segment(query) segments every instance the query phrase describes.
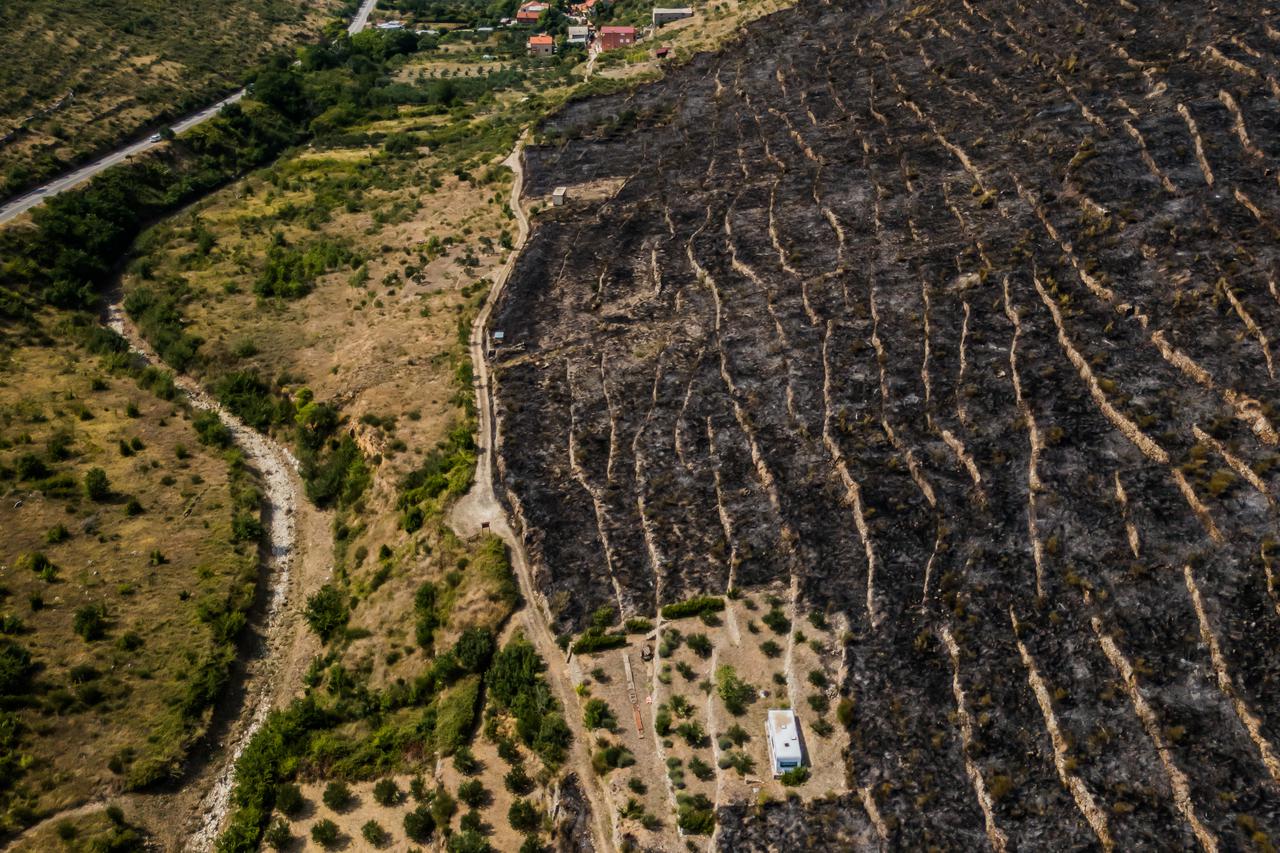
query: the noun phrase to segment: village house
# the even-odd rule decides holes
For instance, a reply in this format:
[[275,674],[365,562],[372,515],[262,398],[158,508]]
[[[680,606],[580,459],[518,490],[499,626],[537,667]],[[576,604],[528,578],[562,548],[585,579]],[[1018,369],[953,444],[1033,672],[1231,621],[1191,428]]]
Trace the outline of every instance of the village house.
[[654,7],[652,10],[652,23],[655,28],[661,27],[665,24],[692,17],[693,13],[692,8],[668,8]]
[[569,26],[567,29],[566,43],[573,45],[586,45],[589,39],[590,29],[586,26]]
[[634,27],[628,26],[605,26],[600,29],[599,38],[600,49],[604,51],[627,47],[636,44],[636,31]]
[[551,35],[545,34],[537,34],[528,38],[527,43],[527,48],[529,55],[538,56],[549,56],[554,54],[554,41]]
[[539,20],[543,12],[549,8],[548,4],[537,2],[530,2],[524,4],[519,7],[516,17],[517,22],[523,24],[536,24]]

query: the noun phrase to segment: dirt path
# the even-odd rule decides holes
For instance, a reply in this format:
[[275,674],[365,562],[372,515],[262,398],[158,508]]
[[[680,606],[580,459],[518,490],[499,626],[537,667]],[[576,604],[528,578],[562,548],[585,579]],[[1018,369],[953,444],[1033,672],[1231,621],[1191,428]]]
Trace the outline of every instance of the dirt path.
[[523,180],[522,153],[523,139],[504,162],[515,173],[510,204],[516,218],[518,230],[515,246],[507,262],[498,272],[487,299],[473,325],[469,347],[474,370],[478,415],[478,444],[476,472],[472,489],[453,506],[449,523],[460,536],[471,537],[480,533],[487,522],[490,531],[506,542],[526,606],[518,614],[527,636],[548,663],[551,686],[564,708],[566,720],[574,735],[568,761],[580,778],[593,814],[593,838],[598,851],[615,851],[612,817],[614,813],[607,803],[590,763],[590,733],[582,726],[574,685],[578,680],[576,660],[566,661],[545,616],[545,603],[535,589],[522,539],[515,533],[494,490],[493,454],[499,440],[493,412],[492,382],[485,354],[487,325],[493,309],[501,295],[529,233],[529,223],[520,203]]

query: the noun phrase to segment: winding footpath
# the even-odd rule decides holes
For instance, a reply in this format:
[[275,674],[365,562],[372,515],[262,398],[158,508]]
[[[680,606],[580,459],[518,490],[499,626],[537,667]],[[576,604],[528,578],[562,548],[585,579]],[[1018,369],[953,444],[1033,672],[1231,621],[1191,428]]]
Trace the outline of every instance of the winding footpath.
[[523,540],[514,530],[494,488],[494,455],[501,440],[494,415],[494,386],[486,356],[487,330],[492,311],[503,292],[529,234],[529,223],[520,202],[523,185],[522,151],[525,143],[522,139],[504,162],[514,174],[510,205],[518,225],[517,239],[506,263],[499,270],[486,300],[472,326],[468,347],[473,366],[478,414],[478,443],[476,472],[471,490],[454,504],[448,521],[458,535],[466,539],[478,535],[487,522],[489,531],[506,542],[525,605],[519,613],[525,634],[548,664],[549,683],[565,711],[565,718],[574,736],[568,763],[577,772],[592,812],[592,832],[596,851],[614,851],[614,811],[609,805],[590,763],[591,734],[583,725],[574,688],[577,659],[566,661],[547,620],[544,597],[536,590]]
[[[109,168],[125,161],[131,157],[166,143],[162,140],[153,141],[153,134],[130,143],[94,161],[55,178],[46,183],[0,205],[0,225],[25,213],[51,197],[82,184]],[[246,89],[241,89],[209,106],[168,125],[175,134],[180,134],[211,119],[227,106],[238,102],[246,95]],[[348,33],[354,35],[364,29],[377,0],[364,0],[348,26]]]

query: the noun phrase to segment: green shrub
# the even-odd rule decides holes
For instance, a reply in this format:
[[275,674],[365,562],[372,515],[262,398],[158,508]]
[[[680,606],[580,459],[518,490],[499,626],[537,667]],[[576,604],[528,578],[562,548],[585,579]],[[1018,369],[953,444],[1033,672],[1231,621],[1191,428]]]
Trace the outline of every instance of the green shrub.
[[508,819],[511,825],[516,831],[524,833],[532,833],[540,827],[541,821],[541,816],[538,810],[533,804],[526,800],[518,798],[514,800],[508,811]]
[[707,596],[690,598],[686,601],[669,604],[661,608],[661,614],[665,619],[674,620],[699,615],[706,612],[722,611],[725,606],[724,601],[721,597]]
[[390,840],[390,834],[375,820],[370,820],[362,825],[361,832],[362,836],[368,843],[374,847],[381,847],[387,844]]
[[729,712],[735,716],[739,716],[745,713],[747,705],[755,701],[757,694],[756,688],[738,677],[733,667],[726,665],[718,668],[715,675],[717,692]]
[[701,658],[708,658],[712,651],[713,646],[711,640],[704,634],[698,633],[689,635],[686,641],[690,649]]
[[388,807],[397,804],[402,797],[402,793],[395,781],[389,778],[384,778],[379,780],[374,786],[373,793],[374,800],[380,805]]
[[17,641],[4,637],[0,637],[0,697],[20,697],[25,695],[30,688],[31,678],[36,668],[29,651]]
[[510,770],[504,777],[504,784],[507,789],[513,793],[520,796],[526,795],[532,791],[534,786],[533,780],[530,778],[522,765],[517,765]]
[[411,840],[420,843],[426,843],[430,838],[435,826],[430,807],[425,803],[419,805],[404,816],[403,825],[406,836]]
[[801,785],[809,778],[809,769],[802,766],[788,770],[781,775],[780,780],[783,785],[790,787]]
[[700,794],[678,794],[677,799],[677,824],[685,832],[692,835],[709,835],[714,831],[715,821],[714,807],[710,800],[704,795]]
[[651,621],[644,618],[634,617],[626,620],[624,624],[624,630],[626,634],[647,633],[652,630],[653,626]]
[[591,698],[584,705],[584,724],[589,730],[600,729],[614,730],[617,724],[608,704],[603,700],[596,698]]
[[458,799],[471,808],[480,808],[488,802],[489,793],[479,779],[470,779],[461,783],[458,788]]
[[456,801],[442,785],[434,791],[431,802],[431,816],[434,820],[434,824],[443,828],[447,828],[456,809]]
[[474,775],[480,771],[481,767],[481,762],[474,755],[469,747],[464,745],[457,748],[453,756],[453,766],[459,773],[469,776]]
[[852,725],[854,718],[855,705],[852,699],[844,698],[838,704],[836,710],[836,716],[843,727],[848,728]]
[[574,654],[586,654],[608,650],[626,645],[627,641],[626,635],[621,633],[595,633],[596,629],[593,628],[579,637],[579,639],[573,643],[572,650]]
[[337,826],[333,821],[326,818],[321,820],[314,825],[311,830],[311,837],[313,841],[326,849],[336,845],[339,834],[339,830]]
[[105,605],[99,602],[83,606],[76,610],[73,619],[73,630],[86,641],[90,642],[98,640],[105,636],[107,621],[107,611]]
[[111,487],[106,473],[100,468],[95,467],[88,470],[84,477],[84,491],[87,498],[98,503],[111,498]]
[[326,584],[308,599],[304,612],[304,616],[310,628],[326,643],[346,625],[349,615],[343,595],[334,585]]
[[772,630],[778,634],[786,634],[790,629],[791,623],[782,610],[775,606],[760,619]]
[[348,785],[338,779],[328,783],[322,795],[322,800],[327,807],[336,812],[342,812],[350,806],[353,800],[353,795]]
[[450,755],[465,742],[474,724],[480,685],[479,676],[469,676],[460,681],[438,699],[435,738],[436,750],[443,755]]

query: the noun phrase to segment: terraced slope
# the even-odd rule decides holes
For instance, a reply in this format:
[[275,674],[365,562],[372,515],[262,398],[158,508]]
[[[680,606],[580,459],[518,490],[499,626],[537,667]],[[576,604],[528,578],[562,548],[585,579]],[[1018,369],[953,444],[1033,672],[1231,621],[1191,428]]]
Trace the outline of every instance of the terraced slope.
[[[720,845],[731,847],[886,839],[902,849],[995,847],[1267,849],[1280,838],[1280,595],[1273,566],[1279,474],[1274,343],[1279,319],[1280,23],[1267,3],[962,0],[956,3],[803,3],[750,29],[738,46],[673,73],[660,86],[572,105],[543,130],[555,142],[529,151],[530,196],[568,184],[570,204],[542,214],[494,322],[508,342],[496,355],[503,475],[552,608],[564,627],[581,626],[595,607],[614,603],[628,616],[695,593],[783,581],[804,605],[846,613],[851,623],[844,690],[856,701],[847,764],[854,793],[834,804],[721,811]],[[576,183],[608,179],[622,184],[609,198],[573,201]]]

